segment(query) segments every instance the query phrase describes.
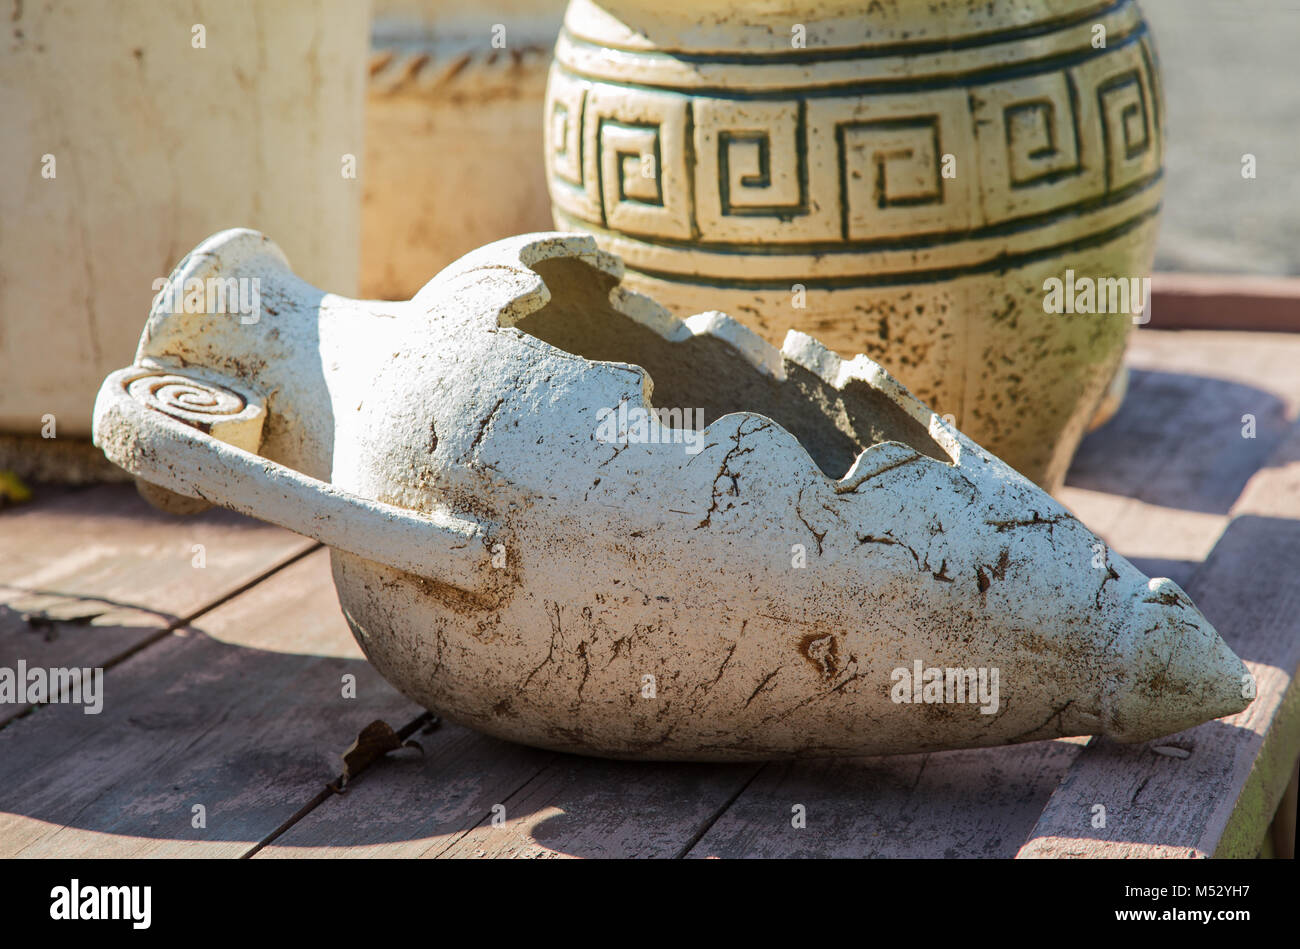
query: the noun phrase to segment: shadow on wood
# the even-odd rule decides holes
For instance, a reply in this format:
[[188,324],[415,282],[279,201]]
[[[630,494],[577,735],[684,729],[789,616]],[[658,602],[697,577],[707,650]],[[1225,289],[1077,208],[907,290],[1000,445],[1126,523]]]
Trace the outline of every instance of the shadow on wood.
[[1115,418],[1083,440],[1066,480],[1068,486],[1137,498],[1151,505],[1225,515],[1253,473],[1262,466],[1290,429],[1285,403],[1269,391],[1215,378],[1133,368],[1128,395]]

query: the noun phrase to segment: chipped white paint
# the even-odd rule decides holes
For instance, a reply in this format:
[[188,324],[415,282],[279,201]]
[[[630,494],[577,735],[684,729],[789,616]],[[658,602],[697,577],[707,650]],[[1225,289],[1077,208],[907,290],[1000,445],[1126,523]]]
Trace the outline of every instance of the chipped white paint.
[[[154,312],[132,367],[107,378],[96,406],[96,441],[117,464],[176,493],[198,495],[315,536],[330,544],[340,604],[369,659],[402,692],[439,713],[502,737],[556,749],[625,757],[730,760],[802,755],[896,753],[1098,733],[1129,741],[1152,739],[1243,708],[1242,664],[1174,583],[1149,579],[1115,553],[1098,559],[1099,539],[1049,496],[940,419],[865,356],[846,362],[809,337],[792,331],[780,353],[720,313],[678,322],[657,304],[620,286],[622,264],[583,235],[531,234],[481,248],[443,271],[408,303],[356,302],[319,292],[295,277],[277,247],[253,231],[224,231],[183,261],[178,274],[261,278],[261,320]],[[227,444],[132,396],[132,386],[151,374],[179,375],[264,413],[260,446]],[[600,411],[624,404],[638,409],[702,409],[708,422],[698,454],[669,438],[597,439]],[[896,702],[898,671],[968,667],[999,690],[996,703]]]

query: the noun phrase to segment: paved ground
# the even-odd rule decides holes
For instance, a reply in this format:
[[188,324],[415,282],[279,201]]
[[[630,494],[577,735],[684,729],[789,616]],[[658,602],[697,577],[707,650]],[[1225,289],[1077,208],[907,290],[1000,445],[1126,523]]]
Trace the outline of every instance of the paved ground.
[[[1167,186],[1156,270],[1235,272],[1300,275],[1300,3],[1295,0],[1140,0],[1156,38],[1163,69],[1167,107]],[[1256,155],[1258,178],[1249,181],[1241,177],[1242,155]]]

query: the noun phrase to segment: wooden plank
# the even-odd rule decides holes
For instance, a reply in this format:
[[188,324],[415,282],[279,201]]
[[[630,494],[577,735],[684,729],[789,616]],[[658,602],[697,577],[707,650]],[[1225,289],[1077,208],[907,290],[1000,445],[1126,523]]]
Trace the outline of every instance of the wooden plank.
[[[1154,333],[1143,331],[1135,335],[1128,359],[1133,373],[1132,389],[1116,417],[1084,440],[1067,477],[1070,486],[1135,498],[1153,506],[1226,515],[1252,473],[1262,465],[1300,414],[1300,375],[1294,368],[1300,357],[1300,339],[1268,337],[1257,334],[1197,333]],[[1243,437],[1243,416],[1253,416],[1253,437]]]
[[[341,771],[340,756],[364,726],[378,718],[395,725],[412,719],[421,711],[386,684],[362,657],[338,609],[325,550],[314,553],[106,671],[104,709],[98,716],[71,705],[48,705],[0,730],[0,855],[41,857],[242,856],[307,807]],[[192,827],[192,806],[206,807],[206,828]],[[343,697],[344,675],[356,676],[356,698]]]
[[[421,740],[427,751],[423,764],[386,765],[368,775],[342,799],[327,800],[256,856],[260,857],[632,857],[780,855],[862,856],[870,852],[1012,855],[1081,745],[1079,741],[1041,742],[1019,747],[891,758],[785,763],[761,766],[635,763],[554,755],[500,742],[445,724],[445,732]],[[788,835],[791,803],[806,803],[811,816],[807,830]],[[910,829],[906,836],[890,835],[899,820]],[[745,807],[730,805],[740,795]]]
[[[196,517],[178,518],[151,509],[129,485],[108,485],[82,490],[39,493],[33,502],[0,512],[0,667],[15,668],[20,658],[30,667],[102,667],[315,546],[312,540],[223,511],[214,510]],[[26,704],[0,704],[0,724],[27,710]]]
[[1140,368],[1220,379],[1258,388],[1283,400],[1289,416],[1294,416],[1300,408],[1300,380],[1294,370],[1296,354],[1300,354],[1300,336],[1227,331],[1154,331],[1143,329],[1133,335],[1128,351],[1129,363]]
[[[1138,495],[1158,481],[1161,471],[1183,446],[1183,431],[1196,408],[1197,379],[1133,366],[1129,394],[1115,419],[1083,440],[1058,499],[1114,549],[1148,573],[1169,576],[1181,585],[1188,583],[1226,524],[1226,514],[1210,514],[1143,500]],[[1243,484],[1250,472],[1241,475]]]
[[[1255,856],[1300,754],[1300,692],[1294,682],[1300,662],[1300,585],[1294,584],[1293,566],[1300,561],[1300,426],[1295,426],[1272,458],[1251,480],[1232,512],[1232,521],[1188,592],[1254,674],[1257,696],[1244,712],[1161,740],[1126,746],[1098,738],[1088,745],[1046,807],[1019,853],[1023,857],[1100,856]],[[1107,808],[1106,827],[1092,828],[1089,817],[1097,803]]]
[[[1032,823],[1081,746],[1074,740],[1057,740],[1007,747],[882,758],[840,759],[770,764],[690,851],[690,858],[712,857],[1008,857],[1015,853],[1026,827]],[[794,827],[796,805],[802,805],[805,827]]]
[[400,761],[386,761],[371,769],[344,794],[323,802],[255,855],[256,859],[306,857],[423,857],[436,855],[490,814],[494,805],[506,802],[515,791],[535,777],[554,754],[494,739],[445,721],[435,732],[416,738],[424,750],[422,757]]
[[496,740],[449,723],[420,742],[426,749],[423,761],[399,768],[388,763],[365,776],[345,797],[324,802],[258,854],[257,858],[316,857],[669,857],[680,856],[754,774],[758,765],[661,764],[597,760],[547,752]]
[[[1251,475],[1276,447],[1300,412],[1300,374],[1293,369],[1300,356],[1300,340],[1241,333],[1156,333],[1144,331],[1135,334],[1128,360],[1134,371],[1131,391],[1116,418],[1083,441],[1059,499],[1114,548],[1152,576],[1168,576],[1186,587],[1226,526],[1228,511]],[[1243,415],[1254,416],[1253,438],[1243,438]]]
[[1271,827],[1271,841],[1274,854],[1280,859],[1295,859],[1297,839],[1297,819],[1300,815],[1300,759],[1292,771],[1291,779],[1281,799]]
[[597,858],[671,858],[683,856],[762,768],[756,764],[651,763],[597,760],[561,755],[531,782],[505,801],[498,827],[486,820],[438,854],[443,857],[495,857],[530,858],[563,856]]
[[1157,273],[1152,278],[1152,304],[1149,311],[1151,328],[1285,332],[1300,333],[1300,278],[1247,275],[1217,275],[1194,273]]

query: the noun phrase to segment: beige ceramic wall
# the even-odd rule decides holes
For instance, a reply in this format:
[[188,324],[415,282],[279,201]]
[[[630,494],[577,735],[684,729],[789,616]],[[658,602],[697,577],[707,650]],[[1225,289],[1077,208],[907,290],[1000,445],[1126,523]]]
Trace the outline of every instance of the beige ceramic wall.
[[[130,363],[158,278],[165,277],[188,250],[209,234],[232,225],[251,225],[275,236],[301,274],[328,290],[351,294],[357,290],[360,178],[343,177],[343,155],[363,156],[362,121],[369,4],[352,0],[196,0],[190,4],[83,2],[16,3],[6,14],[0,56],[0,177],[0,433],[36,434],[46,414],[55,415],[58,440],[88,436],[95,393],[105,374]],[[54,155],[54,177],[42,177],[44,155]],[[203,25],[205,48],[194,47],[195,24]]]

